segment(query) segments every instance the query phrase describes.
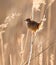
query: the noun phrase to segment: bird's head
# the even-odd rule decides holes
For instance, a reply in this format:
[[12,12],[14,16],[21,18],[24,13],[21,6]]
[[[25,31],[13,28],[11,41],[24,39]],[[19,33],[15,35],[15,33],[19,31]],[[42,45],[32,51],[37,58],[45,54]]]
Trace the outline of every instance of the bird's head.
[[31,22],[31,20],[32,19],[28,18],[24,20],[27,22]]

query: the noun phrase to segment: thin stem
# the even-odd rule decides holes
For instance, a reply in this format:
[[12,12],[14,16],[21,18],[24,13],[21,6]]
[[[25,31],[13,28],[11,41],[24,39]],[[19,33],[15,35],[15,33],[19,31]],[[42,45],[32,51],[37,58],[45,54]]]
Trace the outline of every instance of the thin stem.
[[28,65],[30,65],[30,63],[32,55],[32,45],[33,47],[32,42],[30,48],[30,53],[28,63]]
[[34,18],[34,8],[32,6],[32,21]]
[[22,64],[24,60],[23,58],[24,56],[24,51],[23,44],[24,34],[22,34],[21,39],[21,64],[19,65],[23,65]]
[[32,33],[31,41],[30,48],[30,53],[28,63],[28,65],[30,65],[30,63],[32,55],[32,49],[34,41],[33,40],[33,35],[35,34]]
[[1,31],[3,32],[0,32],[0,36],[1,42],[1,46],[2,58],[2,64],[5,65],[4,54],[4,52],[3,47],[4,49],[3,44],[2,33],[5,31]]
[[10,53],[10,65],[12,65],[12,57]]

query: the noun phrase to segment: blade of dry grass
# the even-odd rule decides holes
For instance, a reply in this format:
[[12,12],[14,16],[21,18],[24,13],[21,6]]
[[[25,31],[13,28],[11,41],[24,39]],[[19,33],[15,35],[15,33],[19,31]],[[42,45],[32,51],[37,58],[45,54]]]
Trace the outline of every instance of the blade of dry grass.
[[21,57],[21,64],[19,65],[22,65],[24,61],[24,51],[23,44],[24,40],[23,42],[24,36],[24,34],[22,34],[21,39],[21,53],[20,51]]
[[3,23],[5,24],[1,24],[0,27],[1,31],[0,29],[0,36],[1,42],[1,46],[2,58],[2,65],[5,65],[5,61],[4,54],[4,48],[2,35],[5,31],[2,29],[7,28],[8,23]]
[[12,65],[12,57],[10,53],[10,65]]
[[30,65],[31,60],[32,56],[32,50],[33,52],[32,48],[33,50],[33,44],[35,40],[34,36],[34,32],[32,32],[31,40],[30,47],[30,52],[28,61],[28,65]]
[[0,36],[1,42],[1,46],[2,58],[2,65],[5,65],[4,53],[4,49],[3,45],[4,47],[3,43],[2,34],[4,31],[2,31],[1,33],[0,31]]

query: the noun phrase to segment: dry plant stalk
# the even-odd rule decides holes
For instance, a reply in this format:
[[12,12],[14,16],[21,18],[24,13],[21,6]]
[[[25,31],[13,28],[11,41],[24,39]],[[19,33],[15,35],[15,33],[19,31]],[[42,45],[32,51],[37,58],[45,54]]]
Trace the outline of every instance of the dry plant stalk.
[[27,30],[26,38],[24,47],[24,51],[25,51],[26,45],[28,38],[28,36],[29,30]]
[[4,48],[2,35],[5,31],[4,32],[3,28],[6,28],[8,24],[9,23],[4,23],[6,24],[1,24],[0,27],[1,31],[0,29],[0,36],[1,42],[1,46],[2,58],[2,62],[3,64],[1,65],[5,65],[4,53]]
[[[29,28],[27,31],[26,38],[24,46],[24,51],[25,53],[26,45],[26,44],[28,40]],[[28,62],[28,61],[28,59],[21,64],[24,65]]]
[[[43,55],[43,54],[42,52],[39,56],[39,60],[38,58],[39,62],[39,65],[42,65]],[[44,4],[42,8],[41,11],[42,9],[40,19],[40,21],[43,17],[44,14],[45,16],[44,11],[45,5]],[[42,41],[40,39],[39,45],[40,43],[40,47],[38,52],[39,52],[43,51],[42,46]],[[41,27],[40,26],[41,30],[43,27],[44,21],[42,20],[43,21]],[[45,17],[44,18],[45,20]]]
[[21,57],[21,64],[19,65],[22,65],[24,61],[24,51],[23,44],[24,40],[23,42],[24,36],[24,34],[22,34],[21,37],[21,53],[20,51]]
[[32,42],[31,44],[30,47],[31,45],[30,50],[30,55],[29,56],[28,65],[30,65],[31,58],[32,54]]
[[[50,5],[48,12],[48,22],[47,27],[48,25],[47,34],[47,44],[46,42],[47,46],[46,44],[47,48],[49,46],[50,36],[50,28],[51,24],[50,26],[51,22],[51,7]],[[49,59],[50,61],[49,56],[49,49],[47,52],[48,56],[47,54],[47,65],[49,65]]]
[[5,65],[4,53],[4,49],[3,51],[4,48],[2,36],[2,33],[5,31],[1,31],[3,32],[0,32],[0,36],[1,42],[1,46],[2,58],[2,65]]
[[32,50],[34,41],[33,37],[34,33],[32,32],[31,40],[30,47],[30,52],[29,56],[28,65],[30,65],[30,63],[32,55]]
[[[42,52],[39,56],[39,60],[38,58],[39,62],[39,65],[42,65],[43,55],[43,54]],[[40,43],[41,46],[40,46],[38,51],[40,52],[44,49],[42,49],[42,43]]]
[[9,57],[10,55],[10,65],[12,65],[12,57],[10,53]]
[[54,65],[54,55],[52,53],[50,56],[50,64],[53,65]]

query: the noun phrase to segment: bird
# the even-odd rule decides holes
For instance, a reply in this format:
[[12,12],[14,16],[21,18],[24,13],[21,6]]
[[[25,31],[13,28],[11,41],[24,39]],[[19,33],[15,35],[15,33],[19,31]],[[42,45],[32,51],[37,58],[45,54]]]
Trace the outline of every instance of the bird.
[[43,29],[43,21],[42,21],[39,23],[35,21],[30,19],[31,18],[29,18],[25,19],[25,20],[27,24],[27,27],[32,31],[34,32],[39,31]]

